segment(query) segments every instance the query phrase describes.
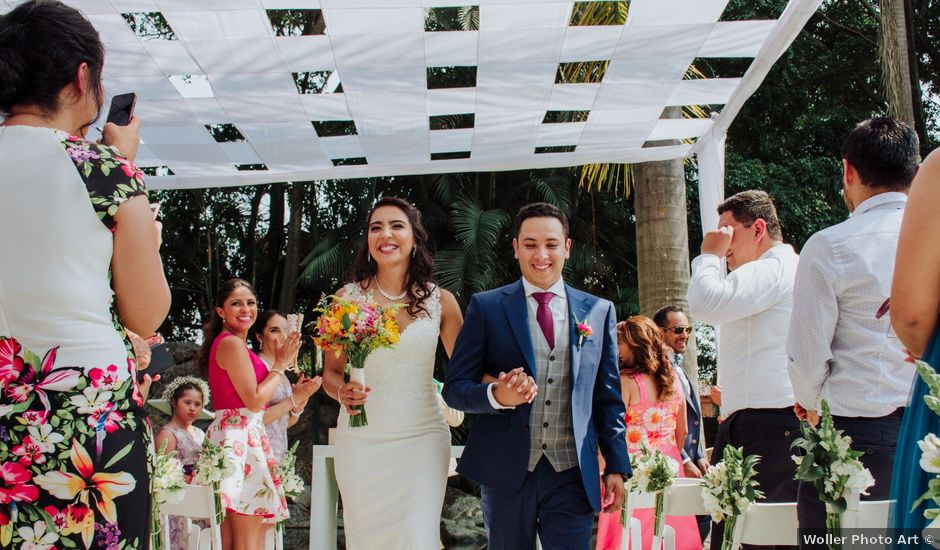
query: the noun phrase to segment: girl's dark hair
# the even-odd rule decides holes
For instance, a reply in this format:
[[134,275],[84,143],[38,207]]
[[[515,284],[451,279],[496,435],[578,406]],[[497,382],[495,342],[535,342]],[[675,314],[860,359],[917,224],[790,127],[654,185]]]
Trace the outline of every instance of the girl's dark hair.
[[272,317],[279,316],[287,318],[286,314],[278,310],[268,309],[258,314],[255,324],[252,327],[250,331],[250,338],[251,344],[256,353],[261,353],[261,342],[264,330]]
[[203,401],[205,401],[206,397],[199,385],[191,382],[187,382],[178,386],[171,395],[170,404],[171,410],[175,407],[174,403],[181,398],[184,392],[190,390],[194,390],[202,396]]
[[257,296],[256,291],[250,283],[242,279],[234,278],[226,281],[221,285],[218,291],[212,308],[208,313],[208,322],[203,326],[204,338],[203,342],[197,355],[197,364],[204,378],[208,378],[209,368],[209,358],[212,346],[215,340],[221,332],[223,327],[223,323],[221,318],[214,310],[215,307],[223,307],[225,302],[232,293],[237,289],[243,287],[248,289],[253,295]]
[[45,115],[54,114],[60,109],[59,94],[76,76],[78,67],[84,62],[88,64],[90,71],[90,85],[100,111],[103,102],[101,80],[104,63],[104,48],[98,33],[89,21],[77,10],[56,0],[33,0],[21,4],[7,14],[0,17],[0,115],[9,116],[12,108],[19,105],[37,106]]
[[370,260],[368,241],[369,224],[375,211],[383,206],[393,206],[404,212],[411,226],[416,248],[415,255],[410,259],[405,282],[406,297],[408,301],[407,313],[416,318],[420,312],[429,313],[423,304],[431,293],[431,287],[435,282],[433,271],[433,260],[428,247],[428,234],[422,224],[420,211],[411,203],[396,197],[384,197],[374,204],[366,219],[366,234],[347,275],[347,282],[356,282],[364,289],[377,272],[376,262]]
[[674,376],[666,347],[658,327],[650,318],[643,316],[632,316],[627,319],[618,323],[616,327],[618,343],[624,343],[629,347],[633,355],[633,364],[621,370],[626,375],[645,374],[651,376],[657,389],[659,399],[664,399],[670,397],[674,394]]

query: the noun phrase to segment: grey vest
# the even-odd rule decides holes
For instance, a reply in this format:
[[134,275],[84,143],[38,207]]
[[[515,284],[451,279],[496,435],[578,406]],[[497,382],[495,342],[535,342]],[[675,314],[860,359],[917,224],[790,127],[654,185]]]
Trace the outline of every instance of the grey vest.
[[[534,353],[536,380],[539,391],[532,405],[530,416],[530,448],[528,471],[533,471],[542,456],[546,456],[555,471],[560,472],[578,465],[578,460],[574,437],[571,409],[571,395],[572,389],[570,355],[570,324],[566,317],[560,334],[555,334],[555,348],[551,351],[527,301],[528,322]],[[565,300],[565,297],[556,296],[552,300]]]

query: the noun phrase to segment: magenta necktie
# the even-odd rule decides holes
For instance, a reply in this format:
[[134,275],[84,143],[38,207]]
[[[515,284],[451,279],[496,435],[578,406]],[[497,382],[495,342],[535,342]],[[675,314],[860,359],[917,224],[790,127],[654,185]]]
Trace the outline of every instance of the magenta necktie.
[[536,318],[550,349],[554,349],[554,323],[552,313],[549,304],[555,294],[551,292],[534,292],[532,295],[538,303]]

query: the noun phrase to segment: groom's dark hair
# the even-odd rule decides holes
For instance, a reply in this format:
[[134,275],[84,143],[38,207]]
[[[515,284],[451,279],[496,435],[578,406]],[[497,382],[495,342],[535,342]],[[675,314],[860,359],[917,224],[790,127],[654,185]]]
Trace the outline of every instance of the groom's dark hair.
[[513,232],[513,238],[518,238],[522,224],[526,219],[538,217],[550,217],[558,219],[562,225],[565,238],[569,237],[569,224],[566,215],[557,207],[549,203],[541,202],[527,204],[521,207],[514,219]]

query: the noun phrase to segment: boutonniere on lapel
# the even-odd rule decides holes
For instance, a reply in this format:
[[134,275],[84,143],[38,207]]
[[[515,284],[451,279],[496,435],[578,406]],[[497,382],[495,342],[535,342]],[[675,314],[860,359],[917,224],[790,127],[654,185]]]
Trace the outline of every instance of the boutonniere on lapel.
[[585,318],[583,322],[579,322],[575,319],[576,328],[579,336],[578,341],[577,348],[580,350],[586,337],[590,337],[593,333],[593,329],[587,322],[587,318]]

